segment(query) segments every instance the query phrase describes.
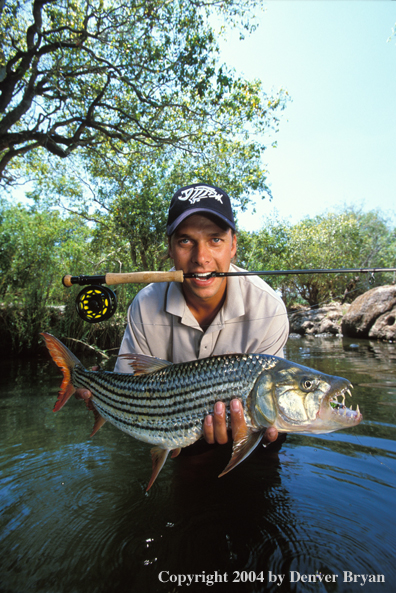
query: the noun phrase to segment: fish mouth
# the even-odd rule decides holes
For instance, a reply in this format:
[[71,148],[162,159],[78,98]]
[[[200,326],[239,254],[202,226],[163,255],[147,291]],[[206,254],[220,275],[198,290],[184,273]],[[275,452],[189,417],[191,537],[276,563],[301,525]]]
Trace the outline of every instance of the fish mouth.
[[348,424],[359,424],[363,418],[358,403],[355,410],[351,407],[346,407],[346,395],[352,397],[351,389],[354,387],[350,384],[327,395],[323,401],[318,414],[322,419],[330,417],[333,420]]

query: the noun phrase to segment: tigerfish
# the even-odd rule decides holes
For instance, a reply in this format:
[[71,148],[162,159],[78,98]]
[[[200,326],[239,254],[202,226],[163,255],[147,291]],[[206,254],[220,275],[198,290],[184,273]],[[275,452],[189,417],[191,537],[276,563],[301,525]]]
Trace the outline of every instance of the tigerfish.
[[213,414],[214,403],[221,400],[228,406],[232,398],[239,398],[243,407],[248,430],[234,439],[231,459],[219,477],[223,476],[247,457],[259,443],[266,429],[272,425],[280,432],[326,433],[356,425],[362,421],[358,405],[355,411],[345,406],[345,394],[351,395],[352,384],[346,379],[322,373],[275,356],[262,354],[228,354],[175,364],[149,356],[133,354],[127,355],[134,373],[127,374],[104,371],[92,371],[85,369],[76,356],[59,340],[47,333],[42,333],[51,356],[63,373],[63,379],[54,412],[62,408],[77,388],[86,388],[93,394],[87,406],[94,411],[95,421],[91,437],[107,421],[139,440],[156,445],[152,450],[152,474],[146,490],[151,487],[163,466],[170,451],[173,457],[177,456],[181,449],[197,441],[203,435],[203,420],[207,414]]

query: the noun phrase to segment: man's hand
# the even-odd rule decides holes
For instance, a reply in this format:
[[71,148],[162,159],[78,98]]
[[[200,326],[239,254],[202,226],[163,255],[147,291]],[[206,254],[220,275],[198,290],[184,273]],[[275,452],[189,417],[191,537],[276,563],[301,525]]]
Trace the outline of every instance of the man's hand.
[[88,390],[85,388],[78,388],[77,390],[76,388],[75,395],[74,393],[76,399],[88,400],[92,397],[92,393]]
[[[226,422],[225,404],[222,402],[216,402],[213,416],[209,415],[205,417],[203,430],[205,440],[210,444],[216,443],[223,444],[228,441],[228,436]],[[234,441],[240,434],[244,434],[247,429],[242,406],[238,399],[233,399],[230,404],[232,437]],[[278,436],[278,430],[274,427],[269,427],[264,434],[264,440],[268,443],[275,441]]]
[[[80,388],[76,389],[75,394],[74,394],[76,399],[89,400],[92,396],[92,394],[88,389],[84,388]],[[98,371],[100,368],[100,366],[94,366],[90,369],[93,371]]]

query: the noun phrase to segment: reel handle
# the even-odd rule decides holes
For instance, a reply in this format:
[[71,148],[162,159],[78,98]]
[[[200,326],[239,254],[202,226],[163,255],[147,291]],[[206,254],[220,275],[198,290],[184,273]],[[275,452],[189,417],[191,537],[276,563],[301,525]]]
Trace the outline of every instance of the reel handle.
[[152,271],[142,272],[120,273],[108,273],[103,276],[77,276],[65,275],[62,280],[63,286],[70,287],[74,284],[79,284],[81,285],[94,283],[111,285],[129,283],[141,283],[164,282],[169,282],[173,281],[178,282],[183,282],[183,271],[180,270],[176,271]]

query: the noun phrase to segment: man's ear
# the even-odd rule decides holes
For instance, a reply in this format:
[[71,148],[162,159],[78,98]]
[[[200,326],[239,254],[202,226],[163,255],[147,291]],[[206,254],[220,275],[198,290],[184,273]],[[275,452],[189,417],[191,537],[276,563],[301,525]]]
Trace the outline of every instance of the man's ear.
[[236,233],[234,233],[232,238],[231,255],[231,259],[232,259],[236,256],[237,248],[237,238]]
[[169,236],[167,237],[168,241],[168,254],[169,258],[173,259],[172,252],[171,244],[171,240],[172,236]]

